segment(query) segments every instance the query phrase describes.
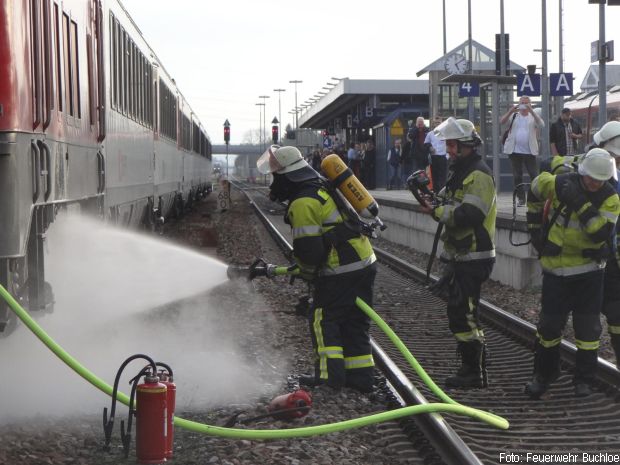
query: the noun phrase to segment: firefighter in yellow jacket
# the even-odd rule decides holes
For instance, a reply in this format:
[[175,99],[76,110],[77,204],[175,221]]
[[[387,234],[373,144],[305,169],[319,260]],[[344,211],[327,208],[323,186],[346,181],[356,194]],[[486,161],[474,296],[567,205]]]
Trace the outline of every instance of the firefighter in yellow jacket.
[[444,199],[442,204],[429,211],[434,219],[443,225],[445,229],[441,237],[445,247],[440,260],[446,264],[443,277],[431,290],[440,295],[443,290],[447,290],[447,311],[450,329],[455,336],[462,364],[456,374],[447,378],[446,383],[449,387],[470,388],[487,387],[486,359],[484,334],[478,319],[478,308],[482,283],[489,278],[495,261],[495,247],[494,243],[496,212],[496,197],[495,184],[490,170],[475,149],[482,143],[472,123],[467,120],[450,117],[434,130],[438,138],[446,141],[447,152],[450,156],[448,180],[445,187],[438,195]]
[[317,173],[308,165],[297,148],[271,146],[256,163],[262,174],[273,173],[273,181],[269,188],[272,200],[289,201],[284,220],[291,225],[293,237],[293,255],[303,278],[314,284],[313,307],[310,317],[310,325],[315,355],[315,374],[300,378],[300,383],[308,385],[326,384],[337,389],[346,386],[365,392],[372,392],[374,367],[369,336],[370,319],[354,305],[357,296],[371,305],[376,268],[374,252],[367,237],[345,225],[345,219]]
[[[549,386],[560,375],[560,355],[559,348],[563,329],[571,311],[577,348],[576,365],[573,381],[576,396],[582,397],[591,394],[591,384],[595,375],[601,329],[600,314],[603,298],[603,273],[606,261],[612,254],[612,235],[620,210],[620,199],[608,180],[616,175],[615,162],[608,152],[598,147],[589,151],[578,164],[578,172],[555,175],[545,172],[533,180],[528,197],[527,221],[533,244],[539,254],[543,271],[542,306],[537,329],[534,364],[534,377],[525,387],[525,393],[532,398],[536,399],[546,392]],[[547,199],[551,199],[548,224],[543,225],[544,204]]]

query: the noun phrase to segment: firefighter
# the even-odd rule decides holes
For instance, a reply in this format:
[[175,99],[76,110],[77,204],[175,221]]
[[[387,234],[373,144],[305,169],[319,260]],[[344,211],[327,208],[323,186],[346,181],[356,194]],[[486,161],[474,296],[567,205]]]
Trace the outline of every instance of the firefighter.
[[[620,229],[616,224],[615,249],[614,258],[607,261],[605,270],[604,287],[604,292],[602,312],[606,317],[611,342],[616,358],[616,365],[620,368],[620,265],[619,267],[620,253],[618,250],[618,241],[620,233]],[[615,159],[617,164],[620,160],[620,121],[610,121],[603,126],[593,137],[594,142],[600,148],[607,150]],[[614,180],[616,191],[620,193],[620,186],[616,180]]]
[[456,374],[445,379],[448,387],[471,388],[487,387],[485,343],[484,334],[478,319],[478,307],[482,283],[489,278],[495,261],[495,248],[494,243],[496,212],[496,199],[495,184],[490,170],[475,149],[482,143],[472,123],[467,120],[450,117],[434,130],[440,140],[445,140],[449,161],[449,173],[446,185],[439,195],[445,199],[439,207],[425,209],[445,228],[441,238],[445,247],[441,257],[445,269],[442,278],[430,289],[438,295],[447,293],[447,311],[450,329],[457,341],[457,349],[462,363]]
[[345,386],[370,393],[373,389],[374,362],[371,352],[369,333],[370,319],[354,305],[357,296],[372,305],[373,287],[376,271],[376,258],[368,238],[345,225],[345,219],[318,173],[308,165],[297,148],[272,146],[258,159],[257,166],[262,174],[273,173],[273,181],[270,187],[271,200],[289,201],[284,220],[292,227],[293,241],[293,254],[302,278],[314,284],[313,307],[309,319],[315,356],[315,374],[300,378],[300,383],[312,386],[325,383],[336,390]]
[[[528,198],[527,221],[533,244],[539,254],[543,271],[542,306],[537,327],[534,361],[534,375],[532,381],[526,384],[525,392],[531,399],[537,399],[546,392],[549,386],[560,375],[560,355],[559,348],[563,329],[567,321],[569,312],[573,312],[573,325],[577,347],[576,364],[573,382],[576,397],[585,397],[592,393],[591,385],[595,374],[601,329],[599,317],[603,298],[603,272],[607,259],[610,255],[612,234],[620,211],[620,199],[608,180],[616,175],[615,161],[606,150],[596,148],[589,151],[579,163],[577,172],[554,175],[545,171],[532,181]],[[544,202],[551,198],[550,219],[543,229]]]

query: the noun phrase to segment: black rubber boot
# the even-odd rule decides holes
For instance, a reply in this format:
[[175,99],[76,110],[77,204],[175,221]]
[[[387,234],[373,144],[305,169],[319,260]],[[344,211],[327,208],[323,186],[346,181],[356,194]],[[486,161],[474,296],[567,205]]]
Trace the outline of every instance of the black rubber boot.
[[448,387],[468,389],[466,388],[484,388],[488,387],[488,381],[486,369],[486,349],[485,345],[479,341],[463,342],[459,340],[457,350],[460,355],[462,363],[456,374],[447,378],[445,382]]
[[616,359],[616,365],[619,369],[620,367],[620,334],[610,334],[611,343],[614,350],[615,355]]
[[304,374],[299,376],[298,380],[300,385],[304,386],[313,387],[323,384],[324,384],[323,380],[322,380],[318,378],[313,375],[308,374]]
[[548,389],[550,384],[558,378],[560,373],[560,360],[559,345],[548,348],[543,347],[537,340],[535,348],[534,367],[534,376],[532,380],[525,385],[524,392],[532,399],[539,399]]

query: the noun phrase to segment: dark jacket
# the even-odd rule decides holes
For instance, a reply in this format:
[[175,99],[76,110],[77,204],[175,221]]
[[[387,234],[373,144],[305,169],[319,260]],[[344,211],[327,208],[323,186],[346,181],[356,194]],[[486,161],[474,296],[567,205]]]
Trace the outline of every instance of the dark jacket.
[[[416,126],[409,130],[407,136],[407,140],[411,142],[411,146],[409,154],[410,160],[412,160],[417,167],[424,167],[428,165],[428,160],[429,150],[424,144],[425,135],[429,132],[429,128],[425,126],[421,129]],[[424,137],[419,137],[420,130],[423,130]]]
[[[555,144],[558,154],[563,155],[567,155],[567,151],[565,129],[564,123],[559,117],[558,120],[551,125],[550,130],[550,138],[549,142]],[[579,124],[571,118],[569,123],[574,134],[582,134],[582,130]],[[573,148],[577,154],[578,149],[578,140],[572,138]]]

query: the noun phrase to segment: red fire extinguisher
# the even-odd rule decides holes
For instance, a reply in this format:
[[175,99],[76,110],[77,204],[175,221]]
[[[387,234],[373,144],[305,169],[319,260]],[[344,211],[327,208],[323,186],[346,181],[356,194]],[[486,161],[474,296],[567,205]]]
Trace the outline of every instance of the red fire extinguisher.
[[167,391],[167,430],[166,453],[166,458],[170,460],[173,456],[174,432],[174,419],[176,400],[176,384],[174,383],[173,372],[171,368],[166,364],[161,362],[157,362],[157,366],[162,366],[165,370],[158,371],[158,375],[162,384],[166,385]]
[[310,394],[303,390],[297,390],[287,394],[281,395],[273,399],[270,403],[267,408],[271,415],[275,418],[281,420],[290,420],[303,417],[309,412],[312,404],[312,400]]
[[152,373],[147,373],[144,379],[144,383],[138,385],[136,397],[137,404],[136,419],[136,452],[138,464],[159,464],[166,461],[168,425],[167,400],[167,386],[160,382],[158,377]]
[[[106,441],[105,446],[109,445],[113,426],[118,388],[121,374],[129,362],[138,358],[146,359],[150,364],[141,370],[131,381],[132,386],[129,404],[129,414],[126,430],[124,421],[121,421],[121,434],[125,457],[128,457],[131,438],[132,424],[132,417],[136,415],[136,451],[138,464],[160,464],[166,462],[167,435],[168,431],[167,397],[167,386],[159,381],[156,364],[150,357],[140,354],[136,354],[123,362],[116,375],[112,397],[112,404],[109,421],[107,417],[107,408],[104,408],[103,418]],[[144,382],[140,384],[140,380],[144,375]]]

